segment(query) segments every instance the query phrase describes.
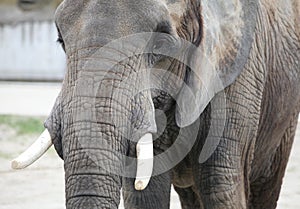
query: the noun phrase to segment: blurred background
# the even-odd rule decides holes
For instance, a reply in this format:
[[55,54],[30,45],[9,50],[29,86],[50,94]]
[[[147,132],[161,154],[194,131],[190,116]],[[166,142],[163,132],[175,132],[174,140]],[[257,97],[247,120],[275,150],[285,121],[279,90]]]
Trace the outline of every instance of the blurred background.
[[[57,6],[57,2],[53,1],[47,5],[37,8],[33,7],[31,11],[24,12],[19,8],[17,0],[0,0],[0,55],[1,59],[0,66],[0,80],[25,81],[59,81],[63,79],[65,67],[65,58],[63,52],[60,48],[59,44],[56,43],[57,35],[56,29],[53,20],[54,13]],[[28,5],[27,10],[31,8]]]
[[[13,171],[10,167],[10,161],[27,148],[43,130],[43,122],[49,113],[60,90],[62,80],[66,70],[65,57],[60,45],[56,42],[57,34],[53,18],[55,10],[61,0],[47,0],[45,4],[38,3],[33,5],[31,0],[22,0],[23,4],[19,4],[16,0],[0,0],[0,209],[20,209],[24,208],[37,209],[64,209],[64,178],[63,163],[52,148],[39,160],[27,169],[19,171]],[[300,168],[300,142],[300,132],[299,127],[285,177],[277,209],[291,209],[300,208]],[[180,205],[176,193],[172,191],[171,209],[179,209]]]

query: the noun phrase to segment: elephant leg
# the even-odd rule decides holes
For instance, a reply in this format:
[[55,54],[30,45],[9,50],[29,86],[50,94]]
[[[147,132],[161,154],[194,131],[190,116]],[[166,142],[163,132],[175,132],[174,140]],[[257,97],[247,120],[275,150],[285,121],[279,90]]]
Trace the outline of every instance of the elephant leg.
[[204,207],[201,207],[199,196],[194,192],[192,187],[185,188],[181,188],[174,186],[175,191],[178,193],[180,200],[182,209],[200,209]]
[[[259,107],[263,90],[252,84],[255,75],[247,70],[239,78],[234,84],[225,89],[226,101],[226,107],[217,105],[222,103],[217,100],[213,101],[211,109],[211,116],[209,132],[206,138],[201,137],[198,139],[199,143],[197,149],[200,153],[197,153],[197,168],[195,168],[195,187],[199,192],[204,208],[215,209],[222,209],[226,208],[235,209],[247,209],[250,191],[249,182],[249,173],[254,151],[255,140],[256,140],[259,121]],[[198,161],[200,155],[208,150],[202,150],[205,144],[218,143],[209,156],[204,160]],[[218,114],[223,112],[227,114]]]
[[165,173],[160,175],[152,177],[148,185],[145,190],[141,191],[135,190],[134,185],[134,179],[130,178],[123,178],[123,189],[124,205],[126,209],[152,209],[156,208],[163,209],[169,209],[170,205],[171,180],[170,173]]
[[298,113],[291,121],[289,126],[286,130],[281,140],[281,144],[277,149],[270,167],[270,172],[273,176],[262,176],[255,180],[251,185],[251,193],[252,195],[250,204],[250,208],[257,209],[275,209],[276,207],[280,192],[282,181],[288,161],[293,142],[296,130],[297,125]]
[[[234,157],[239,155],[229,154],[232,156],[228,156],[226,152],[222,152],[219,147],[215,154],[206,162],[200,166],[199,171],[200,174],[198,179],[196,181],[196,186],[201,198],[202,203],[204,208],[215,209],[222,209],[226,208],[237,209],[247,209],[248,194],[248,190],[247,186],[248,182],[248,178],[245,174],[243,169],[244,165],[238,161],[242,160]],[[225,144],[221,144],[222,149],[224,148]],[[239,145],[233,144],[232,146],[237,146]]]

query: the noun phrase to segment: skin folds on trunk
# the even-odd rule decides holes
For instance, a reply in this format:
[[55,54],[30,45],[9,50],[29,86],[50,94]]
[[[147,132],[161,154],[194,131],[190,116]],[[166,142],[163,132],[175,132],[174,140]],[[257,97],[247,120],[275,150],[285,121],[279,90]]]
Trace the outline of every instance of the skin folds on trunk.
[[[121,177],[114,174],[118,172],[122,174],[123,161],[120,157],[120,154],[125,154],[126,142],[123,144],[117,136],[107,136],[114,132],[114,128],[107,124],[98,124],[104,131],[97,133],[92,132],[91,135],[95,134],[95,137],[81,135],[77,140],[76,131],[71,134],[66,146],[71,148],[65,156],[65,165],[66,197],[66,202],[67,208],[117,208],[120,200]],[[84,124],[78,123],[74,126],[80,126]],[[87,142],[82,143],[83,140]]]
[[[94,55],[86,56],[89,50],[85,50],[82,54],[67,64],[69,69],[64,82],[62,90],[53,109],[52,113],[45,123],[45,126],[49,131],[55,147],[60,156],[64,159],[66,190],[66,200],[67,208],[117,208],[120,200],[121,179],[125,172],[125,158],[129,148],[129,139],[135,143],[146,133],[152,133],[156,131],[154,112],[154,108],[149,91],[138,92],[137,89],[147,89],[147,87],[142,88],[138,85],[145,85],[147,82],[143,79],[139,78],[139,84],[136,80],[140,75],[130,70],[135,64],[139,64],[139,57],[131,58],[125,62],[131,62],[130,66],[124,62],[117,65],[112,69],[102,73],[100,81],[99,77],[101,72],[93,72],[92,66],[98,65],[99,59],[93,59]],[[136,92],[130,88],[130,82],[136,82]],[[135,176],[134,168],[128,175]],[[89,57],[88,61],[83,57]]]

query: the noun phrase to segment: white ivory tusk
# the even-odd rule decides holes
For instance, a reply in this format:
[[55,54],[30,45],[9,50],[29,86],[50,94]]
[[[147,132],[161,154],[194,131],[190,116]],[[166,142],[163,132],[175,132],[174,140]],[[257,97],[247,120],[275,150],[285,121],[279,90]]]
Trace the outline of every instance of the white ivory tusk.
[[45,130],[35,142],[24,152],[18,157],[12,161],[11,165],[13,169],[21,169],[25,168],[33,163],[38,159],[51,147],[52,143],[50,135],[47,129],[45,129]]
[[139,140],[136,147],[137,153],[137,168],[135,184],[135,189],[140,191],[145,189],[147,186],[150,180],[152,174],[153,166],[153,143],[152,134],[148,133],[147,133]]

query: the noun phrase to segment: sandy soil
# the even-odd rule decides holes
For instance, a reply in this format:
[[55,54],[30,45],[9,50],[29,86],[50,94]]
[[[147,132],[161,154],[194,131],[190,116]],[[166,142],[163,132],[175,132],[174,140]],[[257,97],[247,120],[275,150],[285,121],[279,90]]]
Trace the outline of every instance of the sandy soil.
[[[21,209],[25,208],[36,209],[60,209],[64,208],[64,175],[62,162],[56,155],[54,149],[52,149],[44,156],[32,166],[24,170],[18,171],[11,170],[10,165],[10,160],[16,156],[35,139],[36,136],[17,136],[13,129],[0,124],[0,209]],[[281,196],[279,202],[278,209],[291,209],[300,208],[300,203],[298,200],[300,197],[300,155],[298,154],[300,150],[300,126],[299,126],[296,139],[290,161],[287,169],[287,173],[284,179],[284,183]],[[172,190],[172,198],[171,209],[176,209],[180,208],[179,200],[176,194]],[[124,208],[121,204],[119,208]]]
[[[0,82],[0,93],[1,97],[0,108],[0,114],[25,115],[32,116],[36,116],[47,115],[50,113],[56,98],[59,93],[61,87],[61,83],[32,83]],[[19,103],[22,102],[22,105]]]

